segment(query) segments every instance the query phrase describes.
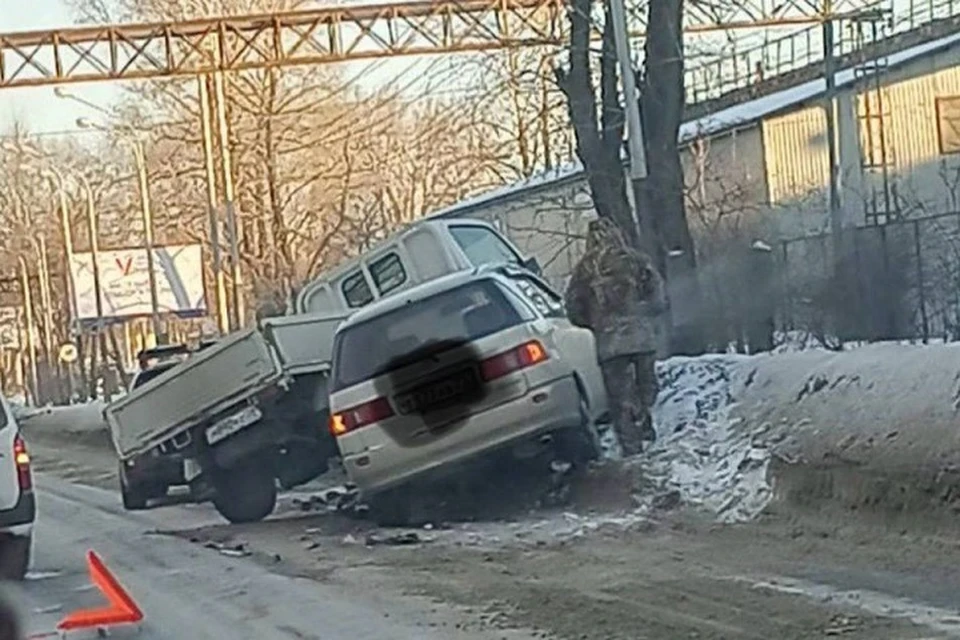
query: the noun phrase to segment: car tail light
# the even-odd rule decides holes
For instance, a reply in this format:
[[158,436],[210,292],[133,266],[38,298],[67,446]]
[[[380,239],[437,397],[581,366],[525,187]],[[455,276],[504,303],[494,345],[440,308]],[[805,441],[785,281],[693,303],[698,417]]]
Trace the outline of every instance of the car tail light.
[[482,361],[480,368],[483,379],[488,382],[542,362],[546,361],[549,357],[543,345],[537,339],[525,343],[509,351],[498,354]]
[[360,428],[385,419],[395,415],[386,397],[381,397],[371,401],[331,415],[329,422],[329,430],[335,436],[341,436]]
[[18,434],[15,438],[14,443],[14,459],[17,471],[18,481],[21,491],[27,491],[32,489],[32,478],[30,461],[30,457],[25,443],[22,437]]

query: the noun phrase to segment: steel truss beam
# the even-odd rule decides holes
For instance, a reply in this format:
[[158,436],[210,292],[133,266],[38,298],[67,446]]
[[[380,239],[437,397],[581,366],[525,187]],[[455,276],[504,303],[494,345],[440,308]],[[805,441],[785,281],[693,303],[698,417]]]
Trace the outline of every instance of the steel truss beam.
[[[95,26],[0,34],[0,88],[124,79],[143,79],[194,75],[219,70],[230,71],[422,54],[469,52],[538,45],[557,46],[564,42],[567,26],[564,0],[418,0],[411,2],[364,6],[327,8],[286,13],[211,18],[174,22]],[[743,20],[725,24],[712,19],[686,26],[689,33],[773,25],[780,23],[817,22],[820,18],[813,12],[785,15],[736,15]],[[637,6],[632,24],[642,30],[643,6]],[[696,13],[704,21],[703,10]]]

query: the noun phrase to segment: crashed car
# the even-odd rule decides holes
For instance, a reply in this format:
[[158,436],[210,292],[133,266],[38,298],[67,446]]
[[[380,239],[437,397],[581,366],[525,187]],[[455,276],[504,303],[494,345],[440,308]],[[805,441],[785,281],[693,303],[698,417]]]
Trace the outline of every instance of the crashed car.
[[596,424],[608,407],[592,331],[574,326],[565,316],[562,300],[543,280],[525,269],[502,266],[476,269],[446,276],[383,299],[357,312],[338,328],[334,342],[330,404],[330,430],[336,439],[347,476],[355,484],[377,523],[398,526],[409,522],[411,496],[420,482],[432,483],[481,456],[507,450],[519,456],[534,443],[553,445],[567,460],[584,463],[600,453]]

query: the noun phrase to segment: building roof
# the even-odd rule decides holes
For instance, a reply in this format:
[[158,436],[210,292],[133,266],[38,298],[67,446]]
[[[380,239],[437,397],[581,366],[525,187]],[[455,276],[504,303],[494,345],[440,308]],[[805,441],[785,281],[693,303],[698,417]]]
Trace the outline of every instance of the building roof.
[[[750,125],[764,118],[792,109],[824,94],[826,90],[825,78],[819,78],[752,100],[735,105],[682,124],[678,135],[681,145],[702,136],[713,136]],[[584,169],[578,160],[535,175],[514,184],[500,187],[466,199],[432,213],[428,217],[435,218],[454,217],[462,215],[473,209],[507,199],[525,192],[529,193],[579,179]],[[904,65],[917,59],[949,49],[960,43],[960,32],[948,36],[904,49],[884,56],[888,69]],[[840,88],[854,84],[856,78],[855,67],[836,72],[836,87]]]

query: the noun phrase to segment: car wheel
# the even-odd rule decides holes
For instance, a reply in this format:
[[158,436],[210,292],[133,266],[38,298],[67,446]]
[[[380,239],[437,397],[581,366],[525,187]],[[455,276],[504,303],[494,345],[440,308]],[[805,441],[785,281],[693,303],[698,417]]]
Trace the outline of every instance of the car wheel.
[[11,581],[23,581],[28,571],[31,556],[32,542],[32,536],[7,536],[0,544],[0,579]]
[[580,422],[578,426],[560,430],[555,436],[558,454],[567,461],[578,467],[583,467],[591,461],[599,459],[602,453],[600,438],[590,412],[582,386],[578,378],[577,383],[579,394],[579,406]]
[[235,467],[221,471],[217,474],[213,503],[217,511],[225,518],[232,523],[256,522],[262,520],[272,513],[276,505],[277,495],[277,488],[272,470],[255,461],[243,463]]
[[119,462],[119,472],[118,472],[122,502],[125,509],[130,511],[146,509],[148,501],[147,495],[136,487],[129,485],[124,471],[122,462]]

